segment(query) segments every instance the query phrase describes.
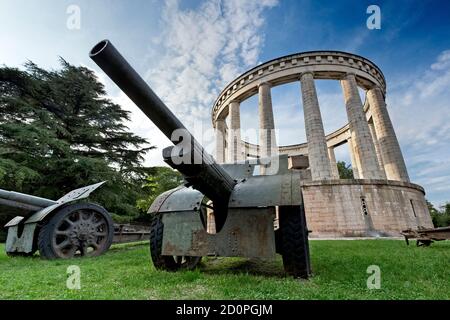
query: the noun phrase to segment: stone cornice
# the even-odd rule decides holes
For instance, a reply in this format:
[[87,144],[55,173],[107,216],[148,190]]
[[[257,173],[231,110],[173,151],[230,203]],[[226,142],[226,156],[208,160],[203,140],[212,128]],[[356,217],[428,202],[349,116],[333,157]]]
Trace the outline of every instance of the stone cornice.
[[374,63],[367,59],[357,55],[344,52],[334,51],[312,51],[288,55],[268,61],[249,70],[238,77],[225,87],[218,97],[213,106],[212,113],[212,118],[213,124],[222,112],[227,112],[226,108],[229,103],[234,100],[241,101],[257,93],[259,83],[269,82],[273,86],[296,81],[299,81],[300,74],[306,72],[312,72],[315,79],[328,79],[341,80],[342,76],[348,73],[356,74],[357,84],[365,89],[369,89],[375,86],[379,86],[384,93],[386,89],[384,76],[381,71]]

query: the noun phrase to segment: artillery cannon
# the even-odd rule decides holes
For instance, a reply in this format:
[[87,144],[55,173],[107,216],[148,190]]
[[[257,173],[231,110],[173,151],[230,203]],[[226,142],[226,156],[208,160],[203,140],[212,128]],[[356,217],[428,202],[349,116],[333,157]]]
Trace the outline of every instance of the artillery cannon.
[[[107,39],[103,40],[93,47],[89,55],[97,64],[118,86],[175,145],[163,149],[163,158],[165,162],[182,173],[185,179],[185,184],[162,194],[154,201],[149,210],[153,217],[150,233],[151,258],[156,269],[175,270],[182,268],[194,268],[199,262],[202,256],[234,256],[268,258],[278,253],[282,255],[285,271],[289,274],[298,277],[307,278],[311,272],[309,254],[308,235],[300,186],[301,178],[299,172],[288,169],[288,159],[286,155],[255,161],[244,161],[239,163],[219,165],[204,149]],[[278,163],[278,169],[270,175],[258,175],[254,173],[257,166],[270,163]],[[278,214],[278,228],[275,227],[275,218]]]
[[95,184],[73,190],[56,201],[12,191],[0,190],[0,205],[23,209],[31,213],[26,217],[18,216],[9,221],[5,226],[8,230],[6,245],[6,253],[11,256],[31,256],[38,250],[41,256],[48,259],[57,258],[70,258],[78,255],[87,256],[97,256],[109,249],[113,239],[114,230],[111,215],[102,207],[96,204],[79,201],[86,198],[105,182]]

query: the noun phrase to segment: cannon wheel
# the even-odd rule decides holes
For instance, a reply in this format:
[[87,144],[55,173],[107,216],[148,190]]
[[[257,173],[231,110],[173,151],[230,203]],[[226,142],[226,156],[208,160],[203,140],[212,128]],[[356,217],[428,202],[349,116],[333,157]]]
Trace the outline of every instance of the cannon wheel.
[[186,256],[165,256],[161,255],[162,250],[163,234],[163,230],[164,226],[162,222],[162,218],[160,214],[155,214],[154,218],[153,216],[150,232],[150,248],[151,258],[156,269],[171,271],[175,271],[181,269],[185,269],[190,270],[195,269],[200,262],[202,257]]
[[278,231],[277,239],[279,243],[277,246],[282,256],[284,268],[287,274],[297,277],[306,279],[311,274],[309,250],[308,233],[303,206],[279,206],[279,223],[280,227]]
[[70,258],[78,256],[96,256],[100,255],[109,249],[113,239],[114,232],[112,219],[108,212],[102,207],[91,203],[78,203],[65,206],[56,212],[42,227],[39,232],[38,241],[38,247],[41,256],[48,259],[61,258]]

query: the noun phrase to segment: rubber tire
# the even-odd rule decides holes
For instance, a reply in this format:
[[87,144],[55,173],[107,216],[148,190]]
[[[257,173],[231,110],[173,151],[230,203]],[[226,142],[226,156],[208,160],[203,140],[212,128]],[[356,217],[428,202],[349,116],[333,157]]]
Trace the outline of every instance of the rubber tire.
[[107,240],[102,250],[98,252],[95,256],[99,256],[108,250],[112,243],[114,234],[113,220],[107,210],[100,206],[90,203],[74,203],[76,204],[71,204],[61,207],[50,219],[45,221],[39,232],[38,241],[38,248],[41,257],[47,259],[54,259],[61,258],[53,251],[52,244],[53,233],[54,233],[56,227],[60,221],[62,219],[71,213],[78,210],[85,209],[96,211],[104,217],[107,223],[109,232]]
[[186,269],[190,270],[194,269],[200,262],[202,257],[190,257],[194,260],[191,266],[182,266],[176,263],[175,259],[171,256],[164,256],[160,253],[162,253],[163,236],[164,225],[162,221],[162,214],[155,214],[152,219],[150,231],[150,251],[151,259],[155,268],[161,270],[172,271],[176,271],[180,269]]
[[303,206],[279,206],[279,222],[280,226],[277,239],[279,242],[278,248],[282,255],[283,263],[285,271],[288,274],[295,277],[306,279],[311,275],[310,256],[309,252],[308,231]]

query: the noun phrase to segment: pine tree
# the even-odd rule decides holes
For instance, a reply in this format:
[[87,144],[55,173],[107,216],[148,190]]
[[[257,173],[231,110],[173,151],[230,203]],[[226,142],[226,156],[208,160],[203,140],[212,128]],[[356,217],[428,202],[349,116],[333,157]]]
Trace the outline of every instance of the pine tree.
[[106,97],[105,89],[90,69],[72,65],[60,58],[61,68],[57,70],[45,70],[30,62],[26,63],[24,70],[4,66],[0,68],[0,188],[56,199],[72,189],[104,180],[108,180],[107,185],[94,194],[95,199],[113,213],[121,215],[135,216],[139,213],[135,207],[136,200],[145,196],[141,188],[146,175],[147,169],[142,165],[145,152],[153,147],[144,139],[130,132],[124,123],[131,115]]

